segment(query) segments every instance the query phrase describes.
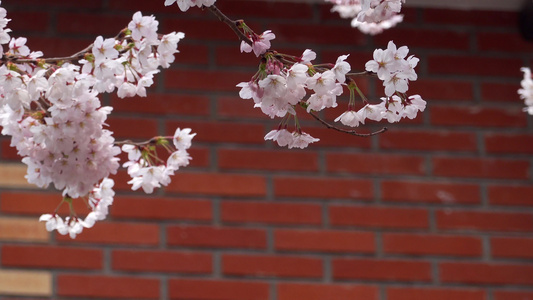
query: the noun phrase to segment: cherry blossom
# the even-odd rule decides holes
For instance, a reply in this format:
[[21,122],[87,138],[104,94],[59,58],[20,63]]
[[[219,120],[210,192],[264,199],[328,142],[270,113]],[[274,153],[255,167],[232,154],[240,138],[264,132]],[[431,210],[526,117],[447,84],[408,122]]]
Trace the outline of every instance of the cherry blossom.
[[213,5],[216,1],[217,0],[165,0],[164,4],[166,5],[164,6],[169,6],[173,4],[173,3],[177,3],[181,11],[185,12],[186,11],[191,7],[198,6],[196,7],[201,7],[203,6],[208,7]]
[[529,113],[527,114],[533,115],[533,81],[530,68],[523,67],[521,70],[524,74],[523,80],[521,82],[521,87],[518,91],[518,95],[519,94],[521,99],[523,99],[526,106],[523,110]]
[[250,45],[244,41],[241,42],[241,46],[240,48],[241,52],[245,52],[249,53],[253,51],[256,56],[260,56],[260,55],[265,53],[271,46],[271,40],[275,39],[275,34],[270,31],[272,30],[268,30],[259,35],[253,33],[249,34],[249,38],[252,40],[252,44]]
[[[74,238],[86,228],[92,228],[97,221],[105,220],[114,198],[114,181],[108,177],[117,173],[120,166],[118,155],[122,152],[127,153],[127,161],[121,164],[130,176],[131,189],[151,193],[170,184],[172,175],[181,168],[188,166],[192,158],[188,153],[195,135],[190,128],[177,128],[173,136],[159,136],[143,142],[116,141],[106,122],[114,108],[102,105],[100,94],[116,92],[119,99],[136,96],[147,97],[147,89],[154,84],[154,76],[174,62],[179,42],[186,36],[179,31],[162,35],[158,33],[158,22],[155,17],[136,12],[127,26],[113,38],[98,37],[85,49],[69,57],[58,59],[41,59],[43,52],[29,50],[25,37],[10,37],[6,9],[0,8],[0,118],[1,133],[11,137],[11,146],[15,147],[27,169],[26,180],[42,188],[52,186],[63,194],[61,205],[68,205],[70,214],[63,217],[55,212],[44,214],[40,217],[47,230]],[[309,114],[329,127],[334,128],[318,117],[317,113],[327,108],[338,107],[337,100],[347,88],[350,92],[349,108],[335,120],[355,128],[367,120],[396,122],[403,118],[412,118],[425,109],[426,103],[419,95],[407,96],[408,82],[418,79],[415,70],[419,59],[408,55],[409,48],[398,47],[391,41],[386,49],[376,49],[373,60],[364,65],[367,72],[352,73],[347,54],[339,56],[334,63],[316,63],[317,54],[308,48],[299,57],[271,50],[275,34],[269,29],[258,35],[242,21],[230,21],[214,7],[215,0],[164,0],[167,6],[176,3],[183,12],[192,7],[207,7],[236,32],[241,41],[240,52],[254,53],[260,59],[258,71],[248,81],[237,84],[241,99],[254,99],[251,104],[272,118],[281,118],[278,127],[265,135],[264,139],[275,141],[279,146],[302,149],[320,140],[306,133],[299,121],[300,113]],[[360,29],[372,22],[384,28],[390,20],[398,19],[402,0],[352,0],[344,3],[332,1],[339,5],[358,5],[357,10],[353,7],[337,8],[342,15],[350,16],[360,22]],[[370,104],[355,82],[354,77],[371,73],[383,81],[386,96],[377,104]],[[86,202],[90,211],[84,218],[74,211],[72,203],[80,200]],[[364,106],[356,111],[355,93],[360,95]],[[531,74],[524,71],[529,79],[526,84],[530,85]]]
[[[0,123],[3,135],[11,135],[11,146],[15,147],[27,169],[26,180],[42,188],[52,185],[64,195],[62,203],[70,206],[70,215],[64,218],[55,213],[42,215],[40,220],[46,223],[47,231],[57,230],[61,234],[69,234],[73,239],[85,228],[92,227],[95,222],[106,218],[109,205],[113,202],[113,181],[107,177],[116,173],[119,167],[118,156],[121,152],[105,122],[113,108],[100,105],[99,93],[117,91],[118,97],[146,96],[146,88],[153,84],[153,75],[159,72],[158,67],[168,67],[177,51],[177,43],[185,36],[181,33],[173,33],[160,37],[157,33],[158,23],[153,16],[144,16],[139,12],[135,13],[128,27],[120,34],[121,38],[104,38],[99,35],[87,50],[60,65],[50,62],[33,60],[43,55],[39,52],[33,52],[26,46],[27,38],[5,38],[11,30],[5,28],[9,20],[5,19],[6,11],[2,8],[0,12],[0,43],[8,44],[10,57],[1,59],[14,60],[12,64],[3,63],[0,67]],[[191,135],[184,134],[180,145],[183,149],[175,154],[168,171],[156,172],[161,166],[137,168],[137,177],[142,179],[140,186],[149,191],[151,187],[168,184],[170,175],[180,167],[188,165],[190,158],[184,149],[191,146]],[[84,219],[76,215],[70,203],[79,198],[84,198],[92,210]],[[123,145],[130,161],[142,161],[142,152],[134,147]],[[138,179],[134,178],[134,188],[138,188]],[[18,59],[25,59],[29,62],[18,63]]]
[[408,80],[417,80],[417,75],[414,69],[418,62],[418,58],[411,56],[406,59],[409,49],[405,46],[397,48],[393,41],[389,41],[387,49],[376,49],[374,52],[374,59],[366,63],[365,67],[367,71],[377,73],[378,78],[383,81],[383,84],[385,88],[385,94],[390,97],[396,92],[405,93],[408,89]]
[[333,12],[338,12],[341,18],[352,18],[351,26],[358,29],[365,34],[377,35],[387,29],[391,28],[403,21],[403,15],[399,15],[402,4],[406,1],[400,0],[326,0],[326,2],[333,3],[334,5],[331,10]]

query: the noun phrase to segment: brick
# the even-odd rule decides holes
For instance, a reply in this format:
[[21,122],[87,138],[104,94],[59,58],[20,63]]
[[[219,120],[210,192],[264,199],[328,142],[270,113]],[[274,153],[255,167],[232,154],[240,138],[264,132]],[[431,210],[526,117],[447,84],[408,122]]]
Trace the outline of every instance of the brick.
[[[190,18],[175,18],[176,14],[184,14],[181,12],[177,12],[169,17],[159,19],[163,22],[159,32],[171,32],[177,29],[184,29],[186,36],[186,41],[198,41],[205,42],[206,40],[213,41],[232,41],[236,46],[238,42],[238,38],[233,31],[224,24],[212,17],[206,18],[197,17],[192,19]],[[251,28],[259,28],[256,23],[247,21],[246,24]],[[196,13],[191,8],[187,13]],[[248,76],[251,77],[253,73]]]
[[267,16],[274,19],[289,19],[293,20],[298,19],[307,20],[313,18],[313,7],[311,4],[303,3],[281,3],[263,2],[251,3],[247,1],[240,0],[238,1],[226,1],[216,4],[223,12],[228,12],[228,16],[233,16],[237,18],[243,18],[247,19],[260,17],[261,18]]
[[490,108],[477,106],[461,107],[437,106],[436,105],[431,107],[431,122],[433,125],[452,126],[463,126],[486,127],[526,127],[527,123],[527,114],[523,113],[521,108],[509,108],[505,109],[499,108]]
[[533,50],[533,46],[529,43],[522,37],[518,31],[510,33],[494,32],[477,32],[477,40],[478,50],[484,52],[491,51],[495,51],[508,53],[517,52],[522,52],[531,53]]
[[[276,43],[307,44],[343,45],[357,46],[361,46],[365,44],[367,40],[364,34],[345,25],[313,24],[291,24],[291,27],[284,24],[273,22],[268,23],[268,28],[276,34]],[[335,34],[330,33],[335,32]]]
[[437,228],[445,230],[476,230],[480,231],[525,232],[529,232],[533,230],[533,215],[526,213],[485,212],[479,211],[441,210],[436,212]]
[[140,299],[159,299],[159,288],[160,284],[158,279],[136,277],[118,276],[84,275],[63,274],[57,275],[57,294],[62,297],[105,298]]
[[524,300],[533,299],[533,292],[525,291],[513,291],[501,290],[497,290],[493,292],[493,299],[496,300]]
[[533,186],[507,185],[490,185],[488,188],[488,195],[490,204],[495,205],[502,205],[506,206],[510,205],[529,206],[533,206],[533,200],[531,196],[533,193]]
[[533,135],[521,134],[506,134],[490,133],[484,135],[485,144],[485,148],[488,153],[492,153],[499,154],[503,153],[524,154],[533,154]]
[[0,270],[0,294],[5,295],[30,296],[52,296],[52,276],[51,272],[39,271],[4,270]]
[[188,151],[192,159],[189,166],[192,167],[202,167],[204,168],[209,166],[211,161],[209,148],[193,145]]
[[256,249],[264,249],[266,246],[266,232],[260,229],[225,227],[193,226],[169,226],[167,229],[167,243],[171,246],[197,247],[220,248],[233,248]]
[[387,290],[387,300],[425,300],[427,299],[438,300],[459,299],[464,300],[486,300],[486,291],[479,289],[467,289],[433,288],[409,288],[389,287]]
[[479,204],[481,200],[480,189],[476,184],[464,184],[458,183],[436,182],[406,181],[384,180],[381,184],[381,190],[383,201],[398,202],[431,203],[450,204],[454,203],[467,204]]
[[[436,9],[426,8],[423,11],[423,19],[424,23],[445,24],[475,26],[515,27],[517,22],[518,14],[517,12],[471,10]],[[452,14],[453,18],[449,18]]]
[[359,299],[372,300],[378,300],[378,290],[376,286],[370,285],[338,284],[319,284],[297,283],[278,283],[277,290],[278,300],[322,300],[326,299],[345,300]]
[[477,237],[459,236],[424,234],[390,233],[384,233],[382,237],[383,241],[383,248],[386,254],[424,255],[457,256],[480,257],[482,254],[482,246],[481,239]]
[[113,250],[112,255],[112,268],[116,270],[132,272],[166,272],[179,273],[202,274],[212,273],[212,254],[191,252],[160,251],[126,250]]
[[253,73],[232,71],[220,71],[198,70],[170,69],[165,72],[165,87],[169,89],[176,89],[182,91],[189,91],[193,90],[200,91],[227,91],[234,92],[237,96],[239,89],[235,86],[241,82],[246,82],[250,80]]
[[111,105],[114,108],[113,113],[119,113],[126,112],[131,113],[152,114],[156,114],[160,116],[188,115],[201,116],[205,116],[209,115],[209,100],[206,96],[185,95],[150,93],[148,98],[136,97],[124,99],[121,99],[113,93],[112,98]]
[[485,82],[481,82],[481,97],[483,101],[506,102],[517,104],[517,92],[520,87],[520,83],[518,81],[515,83]]
[[44,242],[49,241],[50,236],[46,230],[44,224],[39,222],[37,218],[16,218],[0,217],[0,241],[14,241],[37,242]]
[[480,178],[513,179],[526,179],[530,178],[530,166],[529,161],[525,160],[483,159],[485,158],[466,158],[444,157],[433,157],[433,173],[438,176],[455,177]]
[[122,29],[127,27],[132,18],[114,15],[104,15],[84,13],[78,13],[70,12],[68,13],[59,13],[57,16],[57,29],[58,33],[66,34],[64,33],[95,35],[93,34],[108,36],[114,36],[119,33]]
[[233,119],[240,120],[247,119],[255,121],[265,120],[269,120],[270,118],[261,112],[261,108],[254,108],[253,99],[243,99],[236,97],[219,97],[217,101],[217,115],[226,119]]
[[136,12],[134,11],[151,12],[169,12],[176,13],[180,11],[177,5],[167,6],[162,5],[159,3],[147,1],[117,0],[112,0],[108,5],[108,9],[113,10],[117,10],[121,12],[125,11],[129,11]]
[[355,154],[333,153],[327,153],[326,158],[327,169],[329,172],[352,173],[375,174],[404,174],[421,175],[425,173],[425,159],[420,156],[385,154],[371,154],[367,153]]
[[171,192],[190,194],[219,195],[226,196],[237,196],[241,197],[256,196],[264,196],[266,192],[266,184],[264,176],[253,175],[231,174],[203,173],[177,173],[173,178],[171,183],[167,186],[166,191]]
[[277,277],[300,278],[322,278],[322,260],[318,258],[287,256],[249,255],[229,254],[222,255],[222,270],[223,274],[233,276]]
[[212,219],[212,205],[210,200],[197,199],[152,198],[129,197],[119,196],[114,199],[113,207],[111,211],[112,218],[127,218],[159,220],[181,220],[208,221]]
[[[46,192],[26,192],[6,191],[1,193],[0,211],[11,214],[30,215],[39,216],[44,213],[53,213],[62,200],[61,194],[57,192],[48,193]],[[89,211],[84,200],[80,199],[74,199],[72,202],[73,208],[79,216],[86,215]],[[66,204],[60,206],[57,212],[61,215],[68,215],[70,211],[68,205]]]
[[275,195],[279,197],[295,197],[318,198],[322,198],[329,199],[333,198],[362,199],[371,199],[373,196],[372,182],[368,180],[343,179],[299,177],[274,177],[274,187]]
[[69,56],[73,54],[81,49],[85,49],[89,45],[94,42],[94,37],[91,39],[87,38],[75,37],[66,38],[62,37],[46,37],[42,35],[33,36],[29,37],[27,44],[26,44],[30,49],[42,51],[46,57],[56,57]]
[[477,76],[488,76],[511,77],[520,78],[520,73],[519,71],[522,64],[521,60],[517,58],[499,58],[479,56],[449,55],[438,55],[437,54],[428,56],[427,61],[429,74],[457,74]]
[[313,252],[336,253],[375,253],[375,237],[374,233],[370,232],[340,231],[330,230],[304,230],[276,229],[274,232],[274,241],[275,249],[279,251],[298,251]]
[[93,270],[102,269],[102,264],[103,254],[101,250],[69,247],[44,246],[26,245],[5,245],[1,247],[2,255],[1,260],[2,266],[15,267],[46,268],[74,269]]
[[396,228],[413,229],[418,228],[423,229],[428,228],[428,212],[424,209],[406,209],[400,208],[378,207],[352,206],[345,206],[338,205],[334,206],[330,206],[329,212],[330,224],[336,226],[352,226],[363,227],[386,228]]
[[518,285],[529,285],[533,284],[533,278],[531,275],[533,272],[533,265],[503,264],[472,263],[456,262],[448,262],[439,264],[440,272],[440,278],[441,282],[446,283],[484,284],[497,285],[505,285],[509,284]]
[[270,295],[269,290],[269,284],[265,282],[248,281],[238,280],[240,281],[230,280],[213,280],[191,279],[169,279],[168,284],[169,295],[171,299],[186,300],[190,299],[201,300],[224,300],[228,299],[237,300],[268,300]]
[[[66,8],[102,8],[102,0],[96,0],[86,3],[81,3],[78,5],[74,3],[66,3],[61,0],[19,0],[11,5],[5,5],[10,6],[18,8],[36,7],[43,8],[57,7]],[[10,11],[8,16],[10,18]]]
[[56,235],[57,240],[65,242],[83,243],[102,244],[131,245],[158,245],[159,241],[159,228],[156,224],[143,223],[111,222],[100,222],[88,230],[84,230],[82,234],[78,235],[75,240],[71,240],[68,235],[64,236],[57,234]]
[[283,224],[320,225],[322,221],[322,209],[321,205],[315,204],[291,203],[254,202],[244,201],[225,201],[221,203],[221,218],[223,222],[238,223],[255,223],[278,224]]
[[533,259],[533,238],[511,237],[492,237],[490,241],[491,241],[491,249],[492,257],[497,258],[514,258]]
[[175,54],[175,65],[202,65],[207,66],[209,63],[210,51],[207,45],[200,45],[193,42],[189,42],[187,34],[186,39],[180,42],[178,48],[180,54]]
[[242,53],[233,45],[231,46],[219,46],[216,48],[215,57],[216,64],[219,66],[226,66],[231,67],[236,66],[249,67],[253,72],[252,68],[256,68],[260,63],[260,59],[254,55],[247,55],[246,53]]
[[[394,40],[395,44],[399,47],[407,44],[409,48],[422,48],[439,49],[462,50],[467,50],[470,48],[469,33],[465,32],[442,30],[426,29],[417,27],[415,28],[394,28],[394,30],[385,30],[382,34],[376,35],[374,39],[377,45],[385,48],[390,40]],[[409,55],[416,54],[417,53],[409,53]]]
[[10,147],[10,140],[6,139],[2,139],[1,143],[0,141],[0,145],[1,159],[5,162],[9,161],[18,162],[21,158],[18,156],[16,148],[12,147]]
[[259,124],[254,124],[231,122],[211,122],[173,121],[167,123],[167,135],[173,135],[177,127],[184,128],[191,128],[193,132],[198,134],[194,137],[194,142],[230,143],[257,144],[263,145],[265,143],[264,138],[264,126]]
[[318,154],[315,152],[267,150],[253,150],[231,149],[220,149],[217,151],[219,167],[223,169],[241,169],[264,170],[276,170],[299,171],[318,171]]
[[[8,28],[12,29],[13,31],[18,33],[27,32],[45,33],[48,27],[48,22],[49,16],[47,12],[37,12],[9,11],[8,16],[11,20],[8,24]],[[29,48],[35,50],[40,50],[42,49],[37,49]],[[27,22],[27,20],[31,20],[31,22]]]
[[25,164],[19,163],[0,163],[0,187],[17,188],[31,188],[36,189],[37,187],[35,185],[28,183],[24,177],[27,173],[27,168]]
[[158,134],[157,124],[156,120],[150,119],[145,119],[135,118],[135,119],[112,116],[105,122],[109,125],[109,129],[113,132],[115,138],[140,139],[148,139],[161,134]]
[[432,279],[431,272],[431,267],[429,262],[419,261],[397,260],[360,259],[335,258],[332,260],[333,274],[333,278],[339,280],[351,279],[364,280],[394,281],[399,282],[428,282]]
[[433,151],[456,151],[473,152],[477,150],[477,143],[475,135],[471,133],[456,131],[423,131],[415,130],[397,130],[393,131],[389,131],[384,134],[379,135],[379,144],[381,149],[401,149],[410,150]]
[[458,100],[471,101],[474,99],[473,92],[473,86],[471,82],[465,80],[461,81],[442,79],[430,79],[420,78],[415,81],[409,83],[409,89],[415,93],[420,95],[427,100]]

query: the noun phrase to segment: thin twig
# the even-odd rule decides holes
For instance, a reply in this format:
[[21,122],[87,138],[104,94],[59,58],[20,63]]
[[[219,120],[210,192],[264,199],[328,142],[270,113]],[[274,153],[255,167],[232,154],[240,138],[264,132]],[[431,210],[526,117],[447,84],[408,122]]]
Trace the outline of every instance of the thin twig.
[[348,73],[347,72],[346,76],[377,76],[377,74],[373,72],[369,71],[362,71],[364,72]]
[[138,146],[142,146],[155,143],[159,140],[164,139],[170,140],[174,138],[173,136],[157,136],[148,140],[140,142],[134,142],[130,140],[119,141],[115,141],[114,144],[117,145],[123,145],[128,144]]
[[384,127],[378,131],[366,134],[359,133],[354,130],[345,130],[337,127],[328,123],[315,114],[311,112],[308,113],[315,118],[318,121],[327,127],[327,128],[335,130],[340,132],[345,133],[356,136],[363,137],[368,137],[379,134],[383,133],[388,130],[386,129],[388,128]]
[[83,58],[85,54],[91,50],[93,46],[93,44],[91,44],[84,49],[70,56],[66,57],[45,58],[43,59],[22,59],[14,58],[12,59],[8,57],[7,60],[8,61],[21,64],[24,63],[36,63],[40,62],[49,63],[54,63],[62,61],[69,61],[78,60]]
[[[69,56],[63,57],[45,58],[29,59],[25,59],[19,58],[15,56],[4,56],[4,58],[0,58],[0,63],[5,63],[10,62],[18,64],[29,63],[50,63],[67,62],[83,59],[86,53],[90,53],[95,43],[92,43],[82,50],[76,53]],[[122,30],[113,38],[118,39],[123,38],[124,31]],[[121,53],[125,51],[123,50],[118,52]]]
[[234,21],[229,18],[224,14],[214,5],[210,6],[206,8],[213,13],[213,14],[219,18],[219,20],[223,22],[229,26],[239,38],[240,40],[246,42],[248,45],[252,45],[252,41],[241,31],[239,30],[238,25],[238,21]]

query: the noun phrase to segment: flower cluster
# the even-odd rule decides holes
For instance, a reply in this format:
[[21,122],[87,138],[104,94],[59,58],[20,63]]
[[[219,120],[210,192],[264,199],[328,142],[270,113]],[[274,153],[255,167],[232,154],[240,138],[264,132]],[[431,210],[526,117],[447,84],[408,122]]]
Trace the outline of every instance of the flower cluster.
[[279,146],[283,147],[287,146],[289,149],[294,148],[298,148],[303,149],[307,147],[311,143],[319,141],[319,138],[314,138],[308,134],[299,130],[293,132],[289,132],[286,128],[281,128],[274,130],[270,131],[263,139],[268,140],[276,141]]
[[386,97],[381,98],[381,103],[377,104],[369,104],[365,97],[358,91],[361,95],[365,103],[364,107],[357,111],[354,110],[355,105],[353,90],[358,88],[354,85],[347,86],[351,91],[350,103],[347,111],[340,115],[335,121],[339,121],[346,126],[356,127],[360,124],[365,124],[366,119],[377,121],[384,119],[391,123],[397,122],[401,119],[405,117],[412,119],[416,117],[418,111],[424,111],[426,103],[419,95],[414,95],[409,97],[404,94],[408,89],[408,80],[413,81],[417,79],[417,75],[414,69],[418,63],[419,59],[413,56],[407,57],[409,50],[405,45],[399,48],[390,40],[387,49],[376,49],[374,52],[374,60],[368,61],[365,66],[367,71],[376,73],[379,79],[383,81]]
[[[345,61],[348,56],[344,54],[338,58],[336,63],[329,68],[322,68],[311,63],[316,57],[316,53],[308,49],[300,57],[296,57],[274,53],[267,53],[264,57],[266,62],[262,63],[257,73],[253,76],[251,81],[239,83],[236,87],[241,87],[240,96],[244,99],[253,99],[256,107],[260,108],[262,112],[272,118],[277,117],[284,118],[279,130],[274,130],[265,136],[265,140],[275,140],[281,146],[304,148],[310,143],[318,141],[318,139],[312,137],[302,131],[297,121],[295,106],[300,106],[306,108],[307,112],[318,111],[328,108],[337,106],[337,97],[341,95],[343,91],[342,85],[346,80],[346,75],[350,70],[350,65]],[[295,117],[295,129],[292,133],[287,130],[287,124],[290,117]],[[311,95],[305,99],[309,91]]]
[[325,1],[335,4],[331,10],[333,12],[338,12],[342,18],[352,18],[351,26],[358,29],[365,34],[375,35],[395,26],[399,23],[403,21],[403,15],[397,14],[400,12],[402,3],[406,0],[327,0]]
[[376,121],[386,120],[390,123],[394,123],[399,121],[403,118],[407,118],[412,119],[416,117],[418,112],[423,112],[426,106],[426,102],[418,95],[410,96],[407,98],[395,95],[391,97],[382,97],[379,104],[367,104],[357,111],[352,109],[351,105],[348,110],[335,119],[336,122],[340,121],[344,125],[352,127],[356,127],[360,124],[365,124],[365,120],[368,119]]
[[141,186],[145,193],[152,193],[154,189],[162,186],[167,186],[171,181],[170,176],[181,167],[187,166],[191,158],[187,151],[191,146],[191,140],[197,134],[191,134],[191,128],[182,129],[178,128],[173,137],[173,144],[175,148],[171,148],[165,137],[158,137],[153,139],[153,144],[162,146],[166,148],[170,154],[165,164],[158,156],[155,148],[149,142],[146,146],[141,146],[130,144],[123,145],[122,150],[128,154],[128,161],[124,165],[127,169],[129,175],[133,178],[127,183],[132,184],[132,189],[137,191]]
[[[115,194],[113,190],[114,182],[112,179],[104,178],[100,184],[96,185],[87,197],[87,202],[92,211],[82,220],[76,216],[72,215],[63,219],[55,213],[53,214],[42,214],[39,220],[46,222],[46,229],[49,231],[57,230],[61,235],[69,234],[71,238],[75,238],[77,234],[81,233],[84,228],[90,228],[94,225],[96,221],[103,220],[107,217],[108,211],[108,207],[113,203],[113,199]],[[72,211],[72,198],[67,196],[63,198],[63,202],[67,202]]]
[[383,85],[385,88],[385,94],[389,97],[396,93],[405,93],[408,89],[408,82],[409,80],[413,81],[417,79],[417,75],[414,69],[420,60],[412,55],[407,57],[409,50],[407,46],[404,46],[397,49],[396,45],[391,40],[388,44],[387,49],[376,49],[373,54],[373,60],[367,62],[365,66],[366,70],[377,74],[378,78],[383,81]]
[[198,6],[196,7],[201,7],[203,6],[208,7],[213,5],[216,1],[217,0],[165,0],[165,6],[169,6],[176,2],[179,7],[181,11],[185,12],[186,11],[191,7]]
[[526,107],[523,109],[531,115],[533,115],[533,81],[531,73],[531,69],[525,67],[520,69],[524,73],[524,77],[521,83],[521,87],[518,91],[520,98],[524,100]]
[[3,135],[11,135],[11,146],[15,147],[28,168],[26,177],[29,182],[43,188],[51,184],[63,193],[63,201],[70,204],[74,198],[85,198],[92,212],[83,220],[77,217],[74,211],[64,221],[56,213],[43,215],[41,220],[46,221],[48,230],[57,229],[60,234],[68,233],[73,237],[85,227],[91,227],[95,221],[104,219],[114,194],[112,190],[113,182],[108,176],[116,173],[119,166],[117,155],[121,152],[109,130],[105,129],[105,121],[113,108],[102,105],[98,97],[100,93],[117,91],[118,97],[146,96],[146,88],[153,84],[153,75],[158,72],[158,67],[167,67],[173,62],[179,40],[184,37],[183,33],[172,33],[162,36],[157,33],[158,23],[153,16],[144,16],[139,12],[135,13],[131,22],[116,38],[97,37],[92,45],[82,52],[60,60],[39,59],[43,53],[30,51],[26,44],[26,38],[9,38],[10,29],[5,29],[8,22],[5,9],[0,8],[0,45],[9,43],[7,52],[0,51],[0,123]]
[[253,51],[256,56],[258,57],[263,54],[269,49],[270,49],[271,45],[270,41],[274,39],[275,35],[269,30],[265,31],[260,35],[258,35],[253,32],[248,32],[247,33],[245,29],[245,33],[252,42],[251,46],[243,40],[240,47],[241,53],[244,52],[249,53]]

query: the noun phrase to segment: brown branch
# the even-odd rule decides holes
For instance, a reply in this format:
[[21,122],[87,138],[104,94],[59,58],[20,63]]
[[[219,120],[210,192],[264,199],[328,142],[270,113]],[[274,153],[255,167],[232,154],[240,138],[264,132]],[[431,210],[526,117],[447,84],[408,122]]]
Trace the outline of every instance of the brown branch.
[[206,8],[210,11],[216,16],[217,16],[219,20],[223,22],[229,26],[239,38],[240,40],[245,42],[250,45],[252,45],[252,41],[241,31],[239,30],[238,25],[239,21],[234,21],[229,18],[224,14],[214,5],[211,6]]
[[351,73],[347,73],[346,76],[377,76],[377,74],[373,72],[369,71],[362,71],[364,72]]
[[373,132],[366,134],[359,133],[354,130],[345,130],[337,127],[328,123],[315,114],[311,112],[308,113],[312,116],[318,121],[324,125],[329,129],[332,129],[340,132],[345,133],[356,136],[363,137],[368,137],[379,134],[383,133],[388,130],[386,129],[388,128],[384,127],[381,129],[375,132]]
[[[85,54],[91,52],[94,43],[92,43],[82,50],[76,53],[69,56],[63,57],[46,58],[28,59],[19,58],[15,56],[9,56],[0,58],[0,63],[6,63],[10,62],[18,64],[27,63],[35,63],[35,64],[44,62],[45,63],[57,63],[63,61],[72,61],[79,60],[84,58]],[[119,39],[124,37],[124,30],[122,30],[113,38]],[[124,51],[118,51],[121,53]]]
[[69,61],[78,60],[83,58],[85,54],[91,50],[93,46],[92,42],[91,44],[84,49],[70,56],[66,57],[45,58],[43,59],[26,59],[12,58],[8,57],[7,60],[8,62],[19,63],[36,63],[40,62],[49,63],[56,63],[62,61]]
[[119,141],[115,141],[114,144],[117,145],[122,145],[129,144],[137,146],[142,146],[150,144],[154,144],[158,142],[158,141],[162,139],[171,140],[175,137],[172,136],[157,136],[148,140],[140,142],[134,142],[130,140]]

